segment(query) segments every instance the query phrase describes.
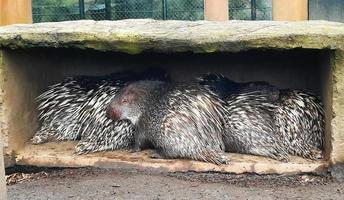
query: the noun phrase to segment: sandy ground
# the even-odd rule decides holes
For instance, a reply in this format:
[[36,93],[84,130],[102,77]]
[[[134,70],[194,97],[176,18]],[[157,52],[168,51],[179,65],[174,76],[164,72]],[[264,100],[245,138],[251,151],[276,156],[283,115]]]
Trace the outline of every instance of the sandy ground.
[[252,174],[236,175],[232,174],[210,173],[196,173],[192,172],[184,173],[171,173],[153,172],[130,169],[111,169],[113,170],[91,168],[69,169],[25,168],[7,169],[8,179],[8,193],[9,199],[97,199],[105,200],[108,199],[262,199],[266,200],[271,199],[344,199],[344,184],[333,180],[330,176],[326,175],[319,176],[303,174],[294,176],[268,175],[263,176]]

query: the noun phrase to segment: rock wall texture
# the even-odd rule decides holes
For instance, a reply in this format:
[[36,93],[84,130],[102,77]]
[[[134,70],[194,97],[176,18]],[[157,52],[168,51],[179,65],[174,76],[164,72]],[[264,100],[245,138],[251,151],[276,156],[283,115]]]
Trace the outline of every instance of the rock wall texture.
[[[5,184],[3,181],[5,178],[4,171],[3,166],[4,168],[4,152],[3,154],[4,145],[5,141],[4,140],[5,136],[7,139],[7,135],[4,134],[1,130],[3,130],[3,128],[1,124],[0,125],[0,129],[1,127],[0,133],[0,198],[3,196],[1,196],[4,192],[5,194]],[[3,113],[1,108],[3,108],[3,103],[2,96],[3,98],[2,90],[0,90],[0,124],[2,121],[3,117]],[[2,54],[0,51],[0,76],[2,77],[2,69],[3,63],[2,58]],[[0,82],[1,86],[2,84],[2,82]]]
[[10,154],[12,153],[8,153],[7,149],[8,145],[8,131],[7,126],[8,126],[5,114],[4,97],[4,91],[3,87],[6,76],[5,72],[5,68],[3,60],[3,55],[1,51],[0,52],[0,147],[2,151],[4,149],[3,153],[4,152],[5,152],[4,157],[5,163],[7,167],[13,163],[11,160],[13,160],[12,156]]
[[332,150],[331,159],[334,163],[339,162],[344,162],[344,50],[336,50],[335,54],[333,70],[333,97],[332,101],[333,105],[332,106],[333,116],[331,125],[332,127]]
[[158,21],[145,19],[141,20],[101,21],[76,21],[53,23],[45,23],[26,25],[13,25],[0,28],[0,47],[6,47],[14,49],[19,48],[42,47],[65,48],[89,48],[104,51],[116,51],[134,54],[144,51],[165,52],[181,52],[185,51],[200,52],[236,52],[256,48],[272,48],[289,49],[293,48],[332,49],[344,48],[344,41],[342,40],[344,31],[344,25],[339,23],[319,21],[299,22],[285,22],[263,21],[259,22],[249,21],[236,21],[220,22],[198,21],[194,22],[180,21]]
[[6,199],[7,197],[6,193],[7,193],[6,189],[6,185],[5,180],[6,180],[5,175],[4,165],[3,152],[1,141],[0,142],[0,199]]

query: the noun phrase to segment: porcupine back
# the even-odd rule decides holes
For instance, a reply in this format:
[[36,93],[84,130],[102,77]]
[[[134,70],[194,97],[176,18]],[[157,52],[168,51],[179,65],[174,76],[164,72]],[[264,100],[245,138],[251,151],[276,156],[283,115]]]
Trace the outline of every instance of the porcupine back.
[[270,101],[265,94],[263,94],[259,91],[255,91],[251,92],[243,92],[233,95],[226,99],[227,105],[227,112],[225,116],[226,120],[226,130],[224,136],[224,140],[228,151],[233,152],[257,155],[270,157],[274,159],[288,161],[287,148],[283,144],[280,137],[279,138],[275,131],[276,129],[274,119],[275,109],[278,107]]
[[123,87],[133,80],[161,80],[170,81],[169,75],[164,70],[157,68],[148,68],[140,73],[138,77],[130,77],[130,80],[122,78],[119,80],[124,80],[120,82],[116,80],[104,80],[89,99],[83,103],[82,108],[83,112],[81,112],[78,118],[78,123],[83,124],[81,131],[82,138],[76,148],[76,153],[80,154],[99,151],[122,149],[127,149],[131,147],[133,143],[133,125],[127,120],[113,121],[106,116],[106,112],[108,105],[113,97],[115,97],[119,89]]
[[[255,151],[257,155],[262,155],[262,149],[273,146],[275,150],[270,152],[267,156],[277,159],[286,159],[285,152],[291,154],[313,159],[317,159],[322,157],[322,150],[324,135],[324,113],[321,101],[315,95],[298,90],[284,89],[286,90],[278,90],[274,87],[262,82],[254,82],[235,85],[235,91],[225,87],[233,87],[229,84],[223,84],[229,81],[233,82],[222,76],[216,75],[218,79],[214,79],[214,76],[205,75],[202,81],[209,80],[205,83],[211,83],[211,87],[221,85],[221,90],[229,105],[229,114],[227,114],[229,128],[226,134],[226,139],[230,135],[230,139],[224,142],[230,146],[238,146],[229,151],[241,152],[240,148],[251,142],[255,142],[263,144],[267,138],[271,138],[269,132],[274,134],[274,138],[280,145],[270,145]],[[259,134],[248,134],[244,131],[253,129],[257,129],[253,132],[262,133],[270,137],[253,137]],[[239,121],[235,122],[237,118],[250,120]],[[276,152],[281,152],[279,156],[276,158]],[[258,131],[263,128],[269,131]],[[244,130],[238,129],[238,127],[244,127]],[[239,109],[235,107],[242,104]],[[262,145],[249,145],[252,146],[264,146]],[[241,145],[238,141],[243,141]],[[254,152],[245,152],[254,154]]]
[[87,91],[82,88],[78,81],[71,77],[69,77],[60,83],[53,85],[49,86],[48,90],[37,97],[39,116],[39,120],[41,124],[39,129],[31,140],[32,143],[37,144],[55,140],[74,140],[78,139],[78,135],[75,131],[76,119],[77,114],[80,110],[80,106],[87,98]]
[[279,138],[280,137],[276,137],[274,118],[274,111],[277,107],[274,103],[279,97],[279,92],[277,88],[265,82],[258,82],[238,83],[234,82],[219,74],[207,74],[198,79],[205,87],[219,94],[227,104],[226,105],[226,112],[224,116],[226,123],[223,137],[226,147],[226,151],[240,153],[258,155],[270,157],[279,160],[287,160],[288,156],[285,148]]
[[[82,139],[82,144],[77,147],[77,153],[86,153],[92,151],[97,151],[101,149],[114,149],[123,147],[127,147],[130,143],[132,136],[132,128],[128,122],[122,122],[114,123],[106,118],[104,110],[112,97],[126,82],[139,79],[143,77],[149,78],[166,76],[166,72],[160,69],[152,68],[142,72],[144,75],[140,77],[135,73],[130,71],[117,72],[106,76],[78,76],[66,78],[63,82],[49,87],[49,90],[38,97],[42,125],[40,129],[32,139],[33,143],[41,143],[53,140],[71,140]],[[125,139],[127,134],[129,139]]]
[[113,150],[118,149],[127,148],[131,146],[133,141],[133,129],[131,124],[127,121],[121,121],[115,122],[110,119],[106,117],[106,109],[112,97],[115,96],[119,89],[126,84],[123,82],[118,82],[116,83],[104,81],[92,94],[81,106],[81,111],[77,118],[78,124],[81,124],[78,131],[82,135],[81,140],[78,144],[76,148],[76,153],[80,154],[98,151]]
[[325,134],[325,123],[323,105],[319,98],[315,95],[298,90],[292,90],[286,89],[280,91],[280,97],[277,103],[278,107],[274,112],[274,116],[278,133],[283,140],[284,144],[288,147],[288,152],[292,155],[296,155],[312,159],[319,159],[323,157],[322,153]]
[[[226,163],[227,159],[223,152],[224,146],[222,139],[223,123],[221,116],[222,109],[222,101],[215,95],[197,84],[192,83],[173,85],[169,85],[153,82],[138,82],[129,85],[120,92],[120,95],[115,98],[110,105],[110,110],[116,110],[116,113],[141,113],[131,110],[139,106],[142,110],[142,114],[135,125],[135,146],[138,151],[146,142],[150,143],[154,146],[161,156],[168,158],[185,158],[215,163],[217,164]],[[130,95],[134,101],[131,101],[125,108],[119,103]],[[131,117],[136,119],[136,115]]]

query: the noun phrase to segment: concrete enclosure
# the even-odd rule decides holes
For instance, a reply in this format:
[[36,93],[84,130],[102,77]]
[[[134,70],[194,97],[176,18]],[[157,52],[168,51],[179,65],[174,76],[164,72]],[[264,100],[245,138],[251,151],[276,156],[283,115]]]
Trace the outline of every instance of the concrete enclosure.
[[[344,161],[343,135],[344,131],[338,121],[342,117],[341,90],[343,56],[342,51],[337,49],[343,44],[334,39],[323,42],[323,39],[311,36],[306,32],[307,37],[300,39],[301,32],[296,34],[283,32],[276,36],[276,30],[263,32],[258,31],[268,29],[267,22],[161,22],[146,20],[126,20],[115,22],[95,22],[87,21],[79,22],[78,26],[89,27],[89,23],[95,25],[94,30],[107,27],[111,23],[115,27],[110,35],[105,36],[100,33],[68,29],[76,22],[12,26],[0,28],[0,45],[4,53],[4,66],[2,66],[2,87],[4,91],[1,118],[3,125],[1,132],[5,139],[6,163],[10,165],[15,163],[51,166],[86,166],[90,165],[108,167],[125,164],[143,167],[163,168],[172,171],[185,171],[189,170],[206,171],[274,173],[288,173],[320,171],[332,164]],[[267,81],[281,88],[290,88],[301,89],[312,92],[320,96],[324,102],[326,113],[326,160],[310,161],[295,157],[288,163],[283,163],[264,158],[253,156],[232,155],[232,164],[227,166],[215,166],[211,164],[192,161],[172,160],[152,160],[147,157],[148,152],[133,154],[121,151],[94,154],[85,156],[73,156],[73,143],[67,142],[46,144],[35,146],[27,143],[34,133],[38,126],[35,97],[46,89],[48,85],[55,83],[70,75],[101,75],[125,69],[141,70],[150,67],[158,67],[166,69],[171,75],[174,81],[184,81],[207,72],[219,72],[239,82],[256,81]],[[251,34],[238,39],[232,31],[234,26],[239,35],[241,26],[252,30]],[[318,27],[337,25],[343,35],[344,25],[334,23],[316,24],[302,23],[306,26]],[[283,31],[284,26],[300,27],[298,23],[273,22],[275,27],[279,27]],[[212,31],[212,37],[203,37],[202,30],[193,30],[192,26]],[[169,33],[168,37],[155,35],[151,35],[144,30],[159,29],[158,34],[165,35]],[[133,25],[134,32],[119,27],[129,22]],[[191,27],[180,34],[173,35],[173,30],[186,28]],[[46,28],[53,27],[61,32],[53,33]],[[86,34],[97,34],[96,38]],[[225,30],[230,36],[222,35]],[[327,33],[317,32],[327,37]],[[14,32],[16,28],[23,32]],[[78,34],[78,38],[72,38]]]

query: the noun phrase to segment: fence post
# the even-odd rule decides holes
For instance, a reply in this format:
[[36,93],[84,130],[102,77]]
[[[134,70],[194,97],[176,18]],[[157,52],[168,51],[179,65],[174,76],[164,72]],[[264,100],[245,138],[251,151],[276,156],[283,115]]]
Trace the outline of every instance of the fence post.
[[79,9],[80,19],[85,19],[85,13],[84,0],[79,0]]
[[111,20],[112,16],[111,1],[112,0],[105,0],[105,19],[107,20]]
[[31,0],[0,0],[0,25],[5,25],[19,23],[32,23],[32,7]]
[[[3,200],[7,199],[6,182],[5,176],[4,161],[3,143],[3,139],[1,135],[0,136],[0,199]],[[2,55],[1,55],[0,56],[0,66],[1,64],[1,59]],[[0,53],[1,54],[1,52]]]
[[256,9],[257,3],[256,5],[256,0],[251,0],[251,20],[256,20]]
[[162,8],[163,20],[167,20],[167,0],[162,0]]
[[228,0],[204,0],[204,18],[205,20],[214,21],[225,21],[229,19],[228,14]]
[[272,3],[272,15],[273,20],[297,21],[308,20],[308,0],[273,0]]

